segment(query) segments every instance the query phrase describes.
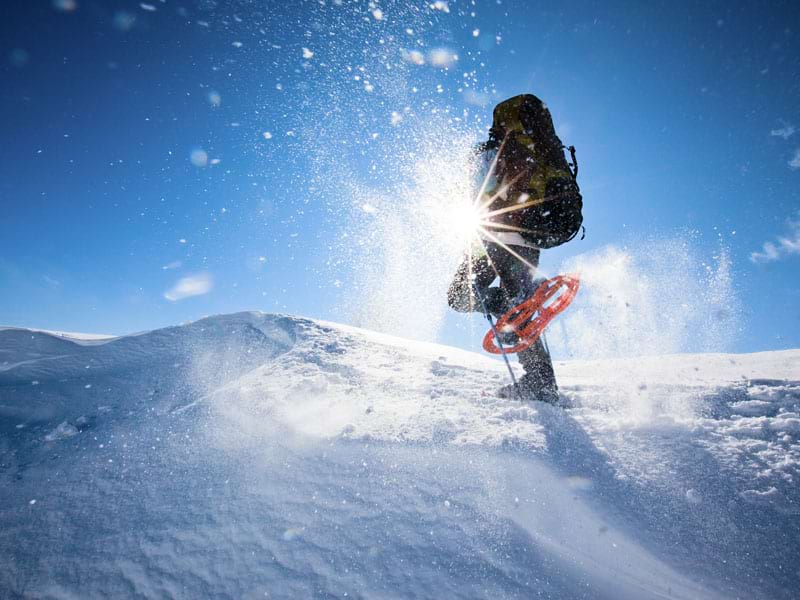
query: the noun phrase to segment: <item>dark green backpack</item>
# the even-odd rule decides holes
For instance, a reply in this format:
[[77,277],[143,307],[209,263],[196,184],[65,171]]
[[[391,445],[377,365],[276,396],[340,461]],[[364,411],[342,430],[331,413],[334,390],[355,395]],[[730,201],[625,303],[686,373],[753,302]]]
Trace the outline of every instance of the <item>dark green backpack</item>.
[[489,142],[484,147],[498,151],[496,176],[500,188],[506,187],[505,193],[493,203],[490,209],[505,208],[509,210],[491,218],[494,222],[515,228],[526,241],[539,248],[551,248],[572,240],[582,228],[582,197],[576,180],[577,166],[574,147],[569,148],[573,162],[571,169],[564,155],[564,147],[555,132],[550,112],[540,99],[533,95],[524,94],[509,99],[495,106]]

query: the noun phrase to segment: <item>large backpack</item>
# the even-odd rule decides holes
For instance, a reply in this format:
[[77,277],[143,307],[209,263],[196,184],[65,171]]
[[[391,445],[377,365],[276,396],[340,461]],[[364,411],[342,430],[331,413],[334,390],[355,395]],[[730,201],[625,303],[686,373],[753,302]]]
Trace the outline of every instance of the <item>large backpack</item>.
[[524,94],[509,99],[495,106],[489,142],[484,146],[488,150],[495,149],[498,153],[495,174],[499,193],[497,198],[489,208],[490,212],[499,209],[509,209],[489,218],[503,228],[517,230],[530,245],[539,248],[551,248],[572,240],[582,228],[582,197],[576,180],[577,170],[574,148],[570,147],[573,164],[572,170],[564,155],[564,147],[555,132],[550,112],[540,99],[533,95]]

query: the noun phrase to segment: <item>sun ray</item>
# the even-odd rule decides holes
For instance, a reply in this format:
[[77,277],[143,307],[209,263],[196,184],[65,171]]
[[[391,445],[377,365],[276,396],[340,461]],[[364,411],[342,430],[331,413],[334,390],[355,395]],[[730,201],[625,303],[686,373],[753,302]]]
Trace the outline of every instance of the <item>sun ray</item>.
[[499,230],[533,234],[535,235],[548,233],[541,230],[535,230],[521,227],[509,224],[492,222],[493,221],[482,221],[479,225],[479,229]]
[[[486,200],[481,200],[485,194],[490,180],[496,172],[499,157],[505,145],[505,140],[503,140],[482,182],[479,190],[471,205],[470,210],[475,212],[477,217],[472,235],[480,245],[487,257],[488,262],[497,277],[499,277],[497,270],[488,254],[486,243],[488,241],[499,246],[534,271],[536,267],[493,233],[493,230],[498,230],[537,234],[542,232],[508,224],[493,222],[492,218],[541,204],[556,198],[552,196],[535,199],[487,212],[488,207],[512,186],[524,175],[524,171],[519,173],[508,183],[504,185]],[[468,253],[468,276],[471,282],[474,275],[473,269],[474,253],[473,247],[471,243]]]
[[494,210],[482,215],[483,220],[492,217],[513,212],[542,204],[546,202],[554,200],[560,197],[560,195],[553,195],[535,199]]
[[492,196],[481,204],[479,211],[482,212],[487,209],[498,198],[503,194],[521,177],[523,173],[519,173],[517,176],[512,179],[509,183],[505,184]]
[[470,312],[474,311],[476,298],[474,278],[474,271],[473,269],[475,257],[474,248],[475,239],[483,245],[477,230],[472,233],[474,239],[470,241],[468,249],[468,279],[470,287],[469,302]]
[[485,234],[491,241],[504,249],[508,252],[513,256],[525,264],[532,270],[536,270],[536,267],[518,253],[511,249],[511,247],[503,242],[489,231],[482,228],[481,232]]
[[473,202],[473,207],[478,206],[481,198],[485,192],[486,188],[490,179],[494,175],[499,157],[505,145],[505,139],[504,139],[491,163],[486,175],[484,178],[480,188]]
[[487,262],[495,273],[496,278],[500,278],[500,275],[491,258],[484,242],[484,240],[478,233],[477,238],[487,258]]

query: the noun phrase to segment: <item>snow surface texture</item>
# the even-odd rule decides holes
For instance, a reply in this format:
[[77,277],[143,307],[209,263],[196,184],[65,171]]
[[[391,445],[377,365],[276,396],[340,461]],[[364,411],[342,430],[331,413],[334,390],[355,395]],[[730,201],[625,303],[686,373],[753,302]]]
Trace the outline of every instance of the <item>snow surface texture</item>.
[[800,443],[800,351],[737,355],[689,355],[556,364],[567,409],[502,400],[492,393],[506,379],[503,364],[478,354],[305,319],[243,312],[122,338],[88,340],[21,329],[0,329],[0,596],[5,598],[198,597],[531,598],[792,598],[800,587]]

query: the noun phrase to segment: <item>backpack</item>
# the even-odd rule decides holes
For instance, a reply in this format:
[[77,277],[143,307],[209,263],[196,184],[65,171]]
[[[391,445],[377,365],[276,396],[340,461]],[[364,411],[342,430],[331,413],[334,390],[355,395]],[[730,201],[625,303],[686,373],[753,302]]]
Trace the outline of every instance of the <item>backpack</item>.
[[504,209],[501,213],[490,216],[491,221],[498,224],[498,230],[516,230],[532,246],[539,248],[552,248],[572,240],[582,228],[582,198],[577,182],[577,164],[574,147],[569,148],[573,163],[571,168],[564,155],[564,147],[555,132],[550,112],[540,99],[533,95],[524,94],[509,99],[495,106],[489,140],[483,147],[484,151],[497,151],[495,178],[499,184],[495,193],[498,198],[489,206],[489,212]]

